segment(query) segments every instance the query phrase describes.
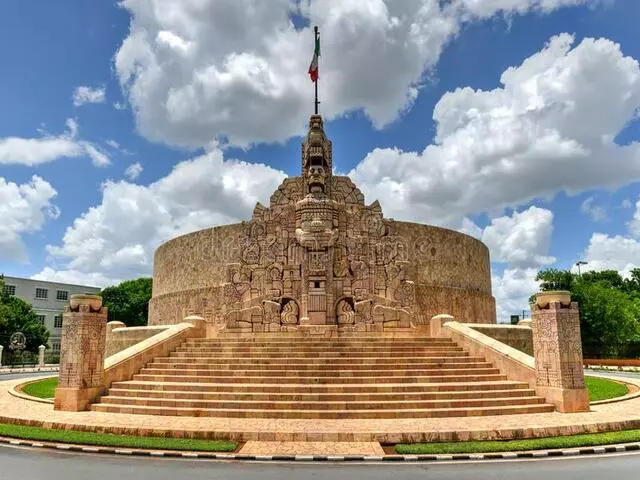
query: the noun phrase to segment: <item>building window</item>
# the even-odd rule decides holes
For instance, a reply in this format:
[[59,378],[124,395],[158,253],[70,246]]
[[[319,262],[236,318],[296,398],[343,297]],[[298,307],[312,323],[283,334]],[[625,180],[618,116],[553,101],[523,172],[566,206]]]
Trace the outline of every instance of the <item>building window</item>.
[[48,289],[42,288],[36,288],[36,292],[35,297],[37,299],[47,299],[48,297]]
[[60,301],[67,301],[68,299],[69,293],[68,291],[64,291],[58,290],[57,292],[56,299]]
[[15,296],[16,292],[16,286],[14,285],[5,285],[4,288],[5,293],[10,296]]
[[58,353],[60,352],[60,348],[61,346],[60,342],[53,342],[52,345],[52,352],[54,353]]
[[61,315],[58,315],[54,317],[54,328],[62,328],[63,318]]
[[38,315],[36,316],[38,321],[39,322],[44,325],[45,323],[46,316],[44,315]]

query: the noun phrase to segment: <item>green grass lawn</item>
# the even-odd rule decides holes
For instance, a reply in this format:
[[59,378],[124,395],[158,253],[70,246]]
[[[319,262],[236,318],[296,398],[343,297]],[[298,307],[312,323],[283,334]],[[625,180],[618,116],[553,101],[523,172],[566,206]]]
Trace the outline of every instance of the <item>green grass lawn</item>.
[[180,438],[142,437],[63,430],[47,429],[38,427],[0,424],[0,436],[41,441],[46,441],[101,446],[137,448],[148,449],[232,452],[238,447],[237,442],[229,441],[203,440],[184,439]]
[[628,389],[625,384],[608,379],[597,377],[585,376],[585,381],[586,387],[589,393],[589,398],[591,402],[610,399],[628,394]]
[[634,442],[640,441],[640,430],[629,430],[627,431],[577,435],[520,440],[498,441],[484,441],[437,443],[398,444],[395,447],[397,454],[443,454],[466,453],[481,453],[546,449],[563,448],[572,448]]
[[44,398],[46,399],[55,397],[55,390],[57,386],[58,382],[58,377],[54,377],[52,378],[47,378],[40,381],[35,382],[25,385],[22,389],[23,393],[30,395],[40,398]]

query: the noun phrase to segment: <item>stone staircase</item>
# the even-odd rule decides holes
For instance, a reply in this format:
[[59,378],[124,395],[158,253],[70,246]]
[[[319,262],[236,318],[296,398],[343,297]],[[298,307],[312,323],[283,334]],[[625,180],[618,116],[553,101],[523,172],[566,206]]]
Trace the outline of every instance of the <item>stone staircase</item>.
[[277,336],[233,337],[188,340],[167,357],[157,357],[129,381],[115,382],[99,403],[92,405],[94,411],[121,413],[185,416],[314,419],[427,418],[549,412],[555,410],[523,382],[510,381],[496,368],[482,358],[469,355],[449,339],[418,337],[396,338],[353,334],[330,339]]

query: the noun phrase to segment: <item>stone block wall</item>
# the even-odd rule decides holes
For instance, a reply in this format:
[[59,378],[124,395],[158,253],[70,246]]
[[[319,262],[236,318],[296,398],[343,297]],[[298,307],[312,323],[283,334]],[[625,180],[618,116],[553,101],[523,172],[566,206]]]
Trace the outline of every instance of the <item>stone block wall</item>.
[[[427,323],[432,316],[441,313],[449,313],[463,323],[496,323],[495,301],[491,292],[489,253],[485,245],[473,237],[447,229],[407,222],[395,222],[398,234],[407,246],[409,258],[408,277],[415,282],[418,323]],[[207,229],[170,240],[157,249],[154,258],[154,272],[153,295],[149,310],[149,325],[167,325],[180,323],[185,316],[192,314],[200,315],[210,324],[217,322],[216,315],[220,308],[222,296],[221,287],[225,280],[226,265],[237,255],[238,240],[247,224],[240,223]]]
[[532,329],[529,327],[503,324],[487,325],[470,325],[473,329],[490,337],[500,342],[510,346],[528,355],[533,356],[533,344]]

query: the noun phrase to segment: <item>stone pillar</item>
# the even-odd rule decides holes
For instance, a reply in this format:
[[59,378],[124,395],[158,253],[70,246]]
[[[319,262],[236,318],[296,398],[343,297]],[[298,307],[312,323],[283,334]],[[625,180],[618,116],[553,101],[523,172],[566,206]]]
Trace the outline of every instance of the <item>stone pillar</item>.
[[571,301],[569,292],[550,292],[538,294],[536,301],[532,306],[532,330],[536,377],[536,392],[555,405],[558,411],[566,413],[589,411],[588,393],[585,387],[578,304]]
[[443,336],[441,334],[442,326],[448,322],[455,321],[455,318],[453,316],[446,314],[439,314],[431,318],[430,325],[430,336],[435,338]]
[[61,346],[59,384],[56,390],[54,405],[55,410],[80,411],[88,409],[89,405],[97,400],[104,390],[104,361],[107,315],[107,308],[103,307],[101,297],[93,295],[73,295],[64,312]]
[[0,367],[2,364],[2,360],[3,350],[4,348],[1,344],[0,347]]
[[45,353],[46,348],[44,345],[40,345],[38,348],[39,352],[38,359],[38,366],[40,367],[44,367],[45,365],[44,355]]

